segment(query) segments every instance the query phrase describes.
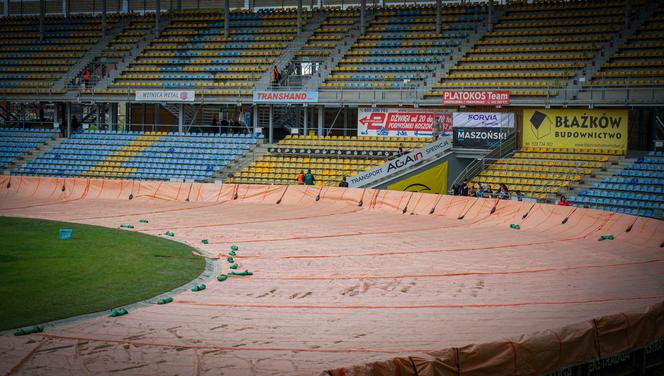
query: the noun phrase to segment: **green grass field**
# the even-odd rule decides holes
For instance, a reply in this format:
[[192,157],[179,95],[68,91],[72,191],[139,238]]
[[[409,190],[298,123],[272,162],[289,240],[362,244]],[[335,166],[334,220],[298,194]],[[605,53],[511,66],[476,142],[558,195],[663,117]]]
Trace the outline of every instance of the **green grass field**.
[[[145,299],[182,285],[194,279],[204,270],[204,258],[192,256],[190,247],[173,241],[128,231],[92,226],[32,219],[0,217],[0,315],[0,330],[21,327],[42,322],[66,318],[76,315],[106,310]],[[73,240],[63,241],[58,239],[60,228],[73,228]]]

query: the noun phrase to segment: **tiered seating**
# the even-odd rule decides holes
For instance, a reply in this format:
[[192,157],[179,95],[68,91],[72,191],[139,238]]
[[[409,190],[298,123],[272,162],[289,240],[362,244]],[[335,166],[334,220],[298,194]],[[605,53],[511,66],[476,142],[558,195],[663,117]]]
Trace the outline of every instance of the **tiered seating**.
[[[323,186],[336,186],[347,177],[372,168],[383,163],[387,157],[396,155],[401,145],[405,151],[422,146],[429,140],[410,138],[384,137],[330,136],[326,137],[304,136],[289,136],[280,142],[268,153],[249,166],[245,167],[233,177],[226,180],[230,183],[270,184],[295,184],[298,173],[303,170],[311,169],[317,180],[316,185]],[[373,155],[368,154],[373,151]]]
[[612,56],[609,62],[605,63],[600,71],[594,75],[590,85],[597,86],[628,86],[632,87],[639,86],[664,86],[664,7],[660,6],[654,15],[650,17],[619,51]]
[[35,149],[41,145],[53,139],[57,136],[57,132],[55,132],[51,129],[34,129],[12,128],[0,128],[0,168],[4,168],[9,163]]
[[430,73],[438,68],[469,33],[485,17],[483,8],[475,7],[443,7],[443,17],[442,34],[435,34],[435,9],[432,4],[418,7],[395,7],[380,11],[368,27],[366,34],[359,38],[327,78],[321,87],[366,89],[375,88],[387,89],[394,88],[410,88],[419,86]]
[[635,215],[664,218],[664,152],[651,152],[648,156],[637,159],[635,164],[629,164],[622,170],[610,177],[605,178],[601,183],[594,183],[589,190],[581,191],[578,196],[568,198],[574,205]]
[[510,90],[512,96],[554,96],[574,78],[576,71],[583,67],[604,46],[609,42],[613,34],[622,28],[624,12],[624,3],[615,2],[555,2],[536,5],[516,5],[511,7],[495,26],[494,31],[486,33],[482,40],[463,57],[439,83],[434,85],[434,90],[426,95],[439,96],[442,90],[449,88],[462,89],[500,88]]
[[569,187],[571,183],[581,181],[584,177],[592,174],[594,169],[604,169],[609,159],[609,155],[598,155],[596,150],[588,149],[558,149],[536,148],[522,148],[519,152],[515,153],[512,158],[500,159],[472,179],[471,183],[489,183],[494,191],[498,189],[500,184],[506,184],[512,192],[520,191],[529,197],[540,199],[546,199],[549,194],[557,194],[564,188]]
[[[231,18],[230,38],[224,38],[224,11],[214,10],[196,10],[176,13],[167,27],[125,71],[103,92],[107,94],[126,94],[137,89],[192,89],[208,95],[226,96],[251,95],[253,84],[270,66],[294,37],[296,32],[296,13],[292,10],[269,11],[253,13],[249,12],[233,12]],[[307,14],[302,18],[307,19]]]
[[154,14],[148,14],[144,15],[132,14],[129,20],[129,24],[119,33],[115,37],[101,53],[96,58],[96,62],[117,63],[127,56],[132,49],[141,41],[144,36],[154,29],[155,25]]
[[42,154],[36,159],[19,168],[18,172],[22,174],[39,175],[101,177],[138,179],[155,179],[159,180],[176,179],[203,180],[212,177],[214,173],[250,150],[256,143],[256,139],[245,135],[149,132],[127,132],[90,131],[74,135],[51,150]]
[[345,11],[331,11],[326,14],[326,18],[315,31],[313,36],[308,39],[306,43],[296,54],[299,60],[322,63],[332,51],[339,41],[343,39],[349,32],[353,24],[357,23],[360,15],[359,11],[353,11],[347,10]]
[[[47,16],[45,22],[45,36],[43,41],[39,41],[39,23],[37,17],[17,17],[5,18],[0,25],[0,34],[3,38],[0,48],[0,93],[24,94],[43,93],[63,93],[64,91],[52,89],[53,83],[63,76],[93,44],[98,42],[101,35],[101,22],[99,16],[95,17],[78,15],[69,19],[58,16]],[[115,16],[109,16],[107,23],[110,28],[116,20]]]

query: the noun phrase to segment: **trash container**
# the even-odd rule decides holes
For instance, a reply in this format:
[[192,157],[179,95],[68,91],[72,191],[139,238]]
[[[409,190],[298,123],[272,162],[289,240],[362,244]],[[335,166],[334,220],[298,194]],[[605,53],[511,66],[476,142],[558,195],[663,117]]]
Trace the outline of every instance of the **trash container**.
[[59,239],[62,240],[71,240],[72,238],[73,230],[71,229],[60,229],[59,232]]

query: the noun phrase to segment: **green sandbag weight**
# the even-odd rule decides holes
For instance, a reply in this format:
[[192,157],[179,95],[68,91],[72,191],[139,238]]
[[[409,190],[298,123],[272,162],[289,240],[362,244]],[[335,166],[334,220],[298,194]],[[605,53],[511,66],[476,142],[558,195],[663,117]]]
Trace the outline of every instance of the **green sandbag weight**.
[[228,279],[228,276],[224,274],[222,274],[217,277],[217,280],[221,282],[222,282]]
[[202,242],[200,243],[205,244],[209,244],[208,240],[206,239],[204,239],[200,241]]
[[37,326],[32,326],[34,327],[26,328],[22,328],[17,330],[14,334],[16,336],[21,336],[30,334],[39,333],[43,332],[43,327]]
[[609,240],[614,240],[614,239],[613,235],[605,235],[601,236],[598,240],[598,241]]
[[248,270],[243,271],[245,272],[235,272],[233,271],[229,272],[229,275],[238,276],[249,276],[253,275],[253,273],[248,271]]
[[518,229],[516,230],[520,229],[520,226],[516,224],[510,224],[510,228],[514,229]]
[[115,317],[122,316],[128,314],[128,312],[127,310],[123,308],[118,308],[120,309],[112,309],[111,312],[110,317]]
[[227,259],[228,263],[232,263],[230,264],[234,263],[234,261],[233,257],[228,257]]
[[201,283],[201,284],[196,285],[192,290],[194,292],[202,291],[202,290],[206,289],[206,285]]
[[236,256],[236,252],[235,251],[231,251],[227,254],[231,256]]
[[172,297],[165,297],[167,298],[163,298],[158,301],[157,304],[167,304],[174,301]]
[[146,219],[140,219],[139,222],[142,223],[148,223],[150,222]]
[[124,228],[133,229],[134,227],[133,225],[129,224],[122,224],[121,223],[120,228]]
[[169,231],[168,231],[163,234],[166,236],[168,236],[173,237],[174,235],[174,233]]
[[231,250],[236,251],[239,249],[237,245],[232,245],[231,248]]
[[238,268],[238,264],[234,264],[230,266],[231,267],[229,268],[234,270]]

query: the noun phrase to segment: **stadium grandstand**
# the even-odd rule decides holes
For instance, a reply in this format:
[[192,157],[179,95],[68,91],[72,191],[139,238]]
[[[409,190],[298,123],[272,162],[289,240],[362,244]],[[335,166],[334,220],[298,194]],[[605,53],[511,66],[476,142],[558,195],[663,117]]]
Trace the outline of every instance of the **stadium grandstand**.
[[[77,222],[109,227],[153,213],[157,224],[134,229],[149,235],[174,236],[205,257],[207,267],[199,282],[219,271],[216,261],[234,258],[220,247],[241,242],[252,254],[243,261],[260,266],[251,286],[225,299],[197,300],[187,294],[163,323],[153,308],[144,308],[136,322],[114,326],[97,318],[58,322],[38,346],[0,335],[0,373],[78,374],[117,370],[133,373],[189,373],[214,373],[227,366],[230,374],[428,375],[476,374],[481,375],[664,374],[661,252],[664,215],[664,2],[655,0],[429,0],[0,0],[0,164],[3,170],[0,215]],[[179,321],[214,320],[236,308],[249,309],[253,326],[192,324],[178,333]],[[626,274],[625,282],[589,289],[573,283],[583,268],[591,283],[611,279],[602,270],[647,264]],[[562,277],[533,282],[550,300],[533,299],[514,275],[563,271]],[[69,345],[103,341],[100,359],[91,353],[81,356],[96,366],[89,369]],[[457,293],[443,292],[439,279],[470,276],[481,278],[465,297],[469,285],[450,281]],[[330,328],[344,309],[360,309],[361,314],[342,325],[344,335]],[[412,254],[424,274],[411,273],[397,255],[409,255],[411,245],[424,253]],[[452,331],[466,325],[461,332],[438,342],[417,325]],[[566,314],[547,309],[552,301],[588,305]],[[436,309],[463,308],[451,322],[438,324]],[[520,303],[504,303],[512,292],[540,307],[517,312]],[[402,305],[401,296],[421,283],[431,289]],[[399,326],[398,319],[414,332],[392,337],[380,327]],[[496,279],[491,299],[482,300],[484,274]],[[287,295],[264,287],[275,279],[296,290]],[[524,269],[505,272],[493,249]],[[291,317],[302,314],[303,320],[325,321],[320,333]],[[379,309],[381,317],[366,330],[357,329]],[[533,266],[517,250],[533,245]],[[541,353],[565,351],[538,359],[525,349],[531,345]],[[358,284],[333,294],[346,276]],[[609,288],[620,298],[598,307]],[[624,344],[611,335],[611,329],[628,331]],[[451,253],[480,251],[464,261]],[[626,256],[602,254],[623,246]],[[120,369],[126,355],[137,368]],[[528,238],[512,248],[514,233]],[[568,253],[577,247],[587,264]],[[419,307],[433,312],[403,316]],[[272,315],[261,310],[299,309]],[[268,260],[293,275],[275,272]],[[286,330],[271,320],[290,320]],[[438,252],[450,252],[450,265]],[[371,301],[358,300],[368,290]],[[204,350],[221,356],[213,360]]]

